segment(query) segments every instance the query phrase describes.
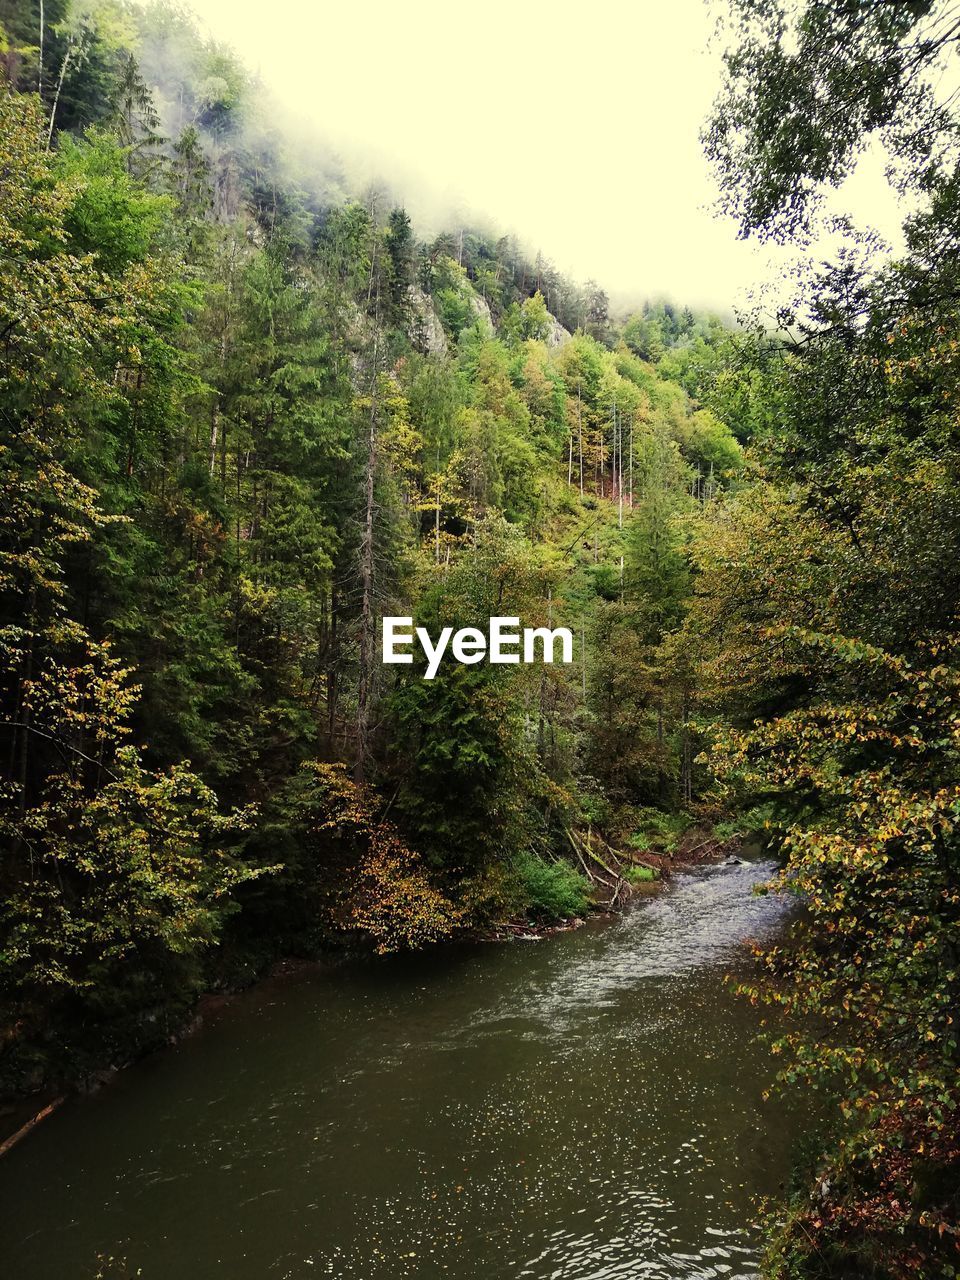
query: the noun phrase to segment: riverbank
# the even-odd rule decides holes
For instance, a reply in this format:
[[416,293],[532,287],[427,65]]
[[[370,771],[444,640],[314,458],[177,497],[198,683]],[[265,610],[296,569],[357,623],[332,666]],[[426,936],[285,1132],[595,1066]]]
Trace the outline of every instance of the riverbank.
[[[736,856],[743,844],[740,834],[719,837],[707,827],[689,827],[670,850],[616,850],[597,832],[570,833],[570,842],[594,891],[583,913],[565,918],[543,919],[525,913],[486,928],[476,928],[438,946],[445,948],[472,942],[534,942],[581,928],[590,918],[615,916],[642,899],[655,895],[678,873]],[[221,988],[204,992],[158,1035],[154,1034],[115,1059],[106,1058],[48,1087],[9,1096],[0,1106],[0,1159],[73,1095],[91,1095],[110,1085],[119,1074],[143,1059],[168,1049],[198,1032],[224,1006],[259,984],[298,973],[332,971],[368,954],[356,945],[334,948],[321,955],[307,957],[283,956],[268,961],[259,967],[242,966],[243,981],[229,981]]]
[[753,964],[745,940],[775,936],[787,906],[773,896],[753,896],[752,884],[773,874],[771,863],[677,871],[637,910],[592,919],[537,945],[452,945],[440,964],[431,953],[288,970],[225,1002],[184,1042],[139,1063],[93,1096],[72,1099],[0,1163],[0,1209],[5,1221],[5,1261],[20,1280],[59,1275],[91,1280],[96,1254],[125,1260],[116,1276],[161,1280],[170,1274],[251,1280],[278,1273],[299,1280],[323,1274],[367,1280],[432,1280],[443,1275],[537,1280],[600,1270],[671,1280],[725,1260],[737,1274],[754,1273],[761,1246],[753,1201],[787,1176],[790,1137],[781,1115],[761,1099],[774,1068],[755,1039],[761,1015],[723,982]]
[[500,922],[488,930],[478,931],[474,936],[483,941],[531,941],[579,928],[592,915],[614,915],[626,909],[637,900],[656,894],[671,877],[686,870],[738,858],[744,848],[744,835],[737,833],[719,836],[711,827],[695,826],[686,830],[671,851],[648,850],[642,854],[614,849],[602,839],[603,859],[579,849],[581,867],[593,886],[595,896],[585,912],[565,919],[546,921],[536,919],[526,914]]

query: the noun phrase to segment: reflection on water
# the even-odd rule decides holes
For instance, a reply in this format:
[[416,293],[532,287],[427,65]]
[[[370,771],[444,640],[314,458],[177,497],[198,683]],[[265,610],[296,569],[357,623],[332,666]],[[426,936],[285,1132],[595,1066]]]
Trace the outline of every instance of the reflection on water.
[[0,1162],[0,1226],[5,1272],[18,1280],[71,1280],[96,1274],[97,1253],[123,1258],[147,1280],[300,1280],[304,1277],[586,1280],[746,1277],[754,1275],[758,1240],[751,1222],[753,1196],[775,1191],[785,1172],[781,1119],[759,1101],[771,1064],[753,1040],[758,1014],[724,988],[723,975],[749,963],[742,942],[777,928],[784,906],[749,890],[772,869],[761,863],[688,874],[623,918],[534,943],[464,948],[448,955],[366,964],[262,986],[237,1000],[195,1038],[128,1071],[100,1095],[71,1104]]

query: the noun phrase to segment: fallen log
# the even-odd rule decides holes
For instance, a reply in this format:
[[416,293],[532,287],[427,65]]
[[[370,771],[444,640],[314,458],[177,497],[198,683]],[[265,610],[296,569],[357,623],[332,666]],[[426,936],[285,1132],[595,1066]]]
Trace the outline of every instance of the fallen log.
[[21,1140],[65,1101],[65,1096],[60,1096],[45,1106],[19,1129],[0,1144],[0,1159],[6,1154]]

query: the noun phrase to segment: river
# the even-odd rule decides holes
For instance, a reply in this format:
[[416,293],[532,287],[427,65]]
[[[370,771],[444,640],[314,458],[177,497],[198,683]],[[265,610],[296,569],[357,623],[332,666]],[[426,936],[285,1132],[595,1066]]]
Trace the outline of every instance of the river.
[[266,982],[229,1003],[195,1035],[129,1069],[98,1094],[71,1101],[0,1161],[1,1269],[12,1280],[84,1280],[97,1274],[97,1254],[125,1260],[102,1274],[156,1280],[299,1280],[329,1276],[365,1280],[496,1280],[668,1280],[755,1276],[758,1251],[753,1198],[777,1191],[787,1172],[788,1142],[779,1106],[761,1102],[772,1064],[754,1038],[761,1015],[725,987],[723,977],[751,963],[743,941],[779,929],[785,907],[777,898],[751,895],[751,886],[773,871],[759,862],[685,873],[622,917],[533,942],[463,947],[404,960],[358,963]]

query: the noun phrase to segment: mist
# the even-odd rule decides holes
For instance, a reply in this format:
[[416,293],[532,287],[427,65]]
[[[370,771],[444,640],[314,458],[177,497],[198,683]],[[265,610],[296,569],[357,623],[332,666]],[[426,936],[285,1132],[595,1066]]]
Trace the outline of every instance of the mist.
[[[783,267],[784,251],[738,240],[734,223],[716,213],[714,184],[698,135],[721,83],[721,47],[711,39],[715,18],[705,0],[678,0],[666,7],[606,2],[593,8],[588,26],[541,0],[520,5],[494,0],[482,14],[428,0],[400,6],[380,0],[364,6],[313,6],[298,0],[276,0],[265,22],[263,7],[248,0],[193,0],[192,7],[207,33],[235,49],[261,80],[275,106],[276,125],[299,166],[322,168],[328,191],[354,193],[377,182],[409,210],[421,237],[466,224],[508,234],[576,280],[596,279],[619,310],[643,298],[668,296],[688,304],[729,311]],[[896,243],[901,216],[884,175],[883,157],[870,153],[832,203]]]

